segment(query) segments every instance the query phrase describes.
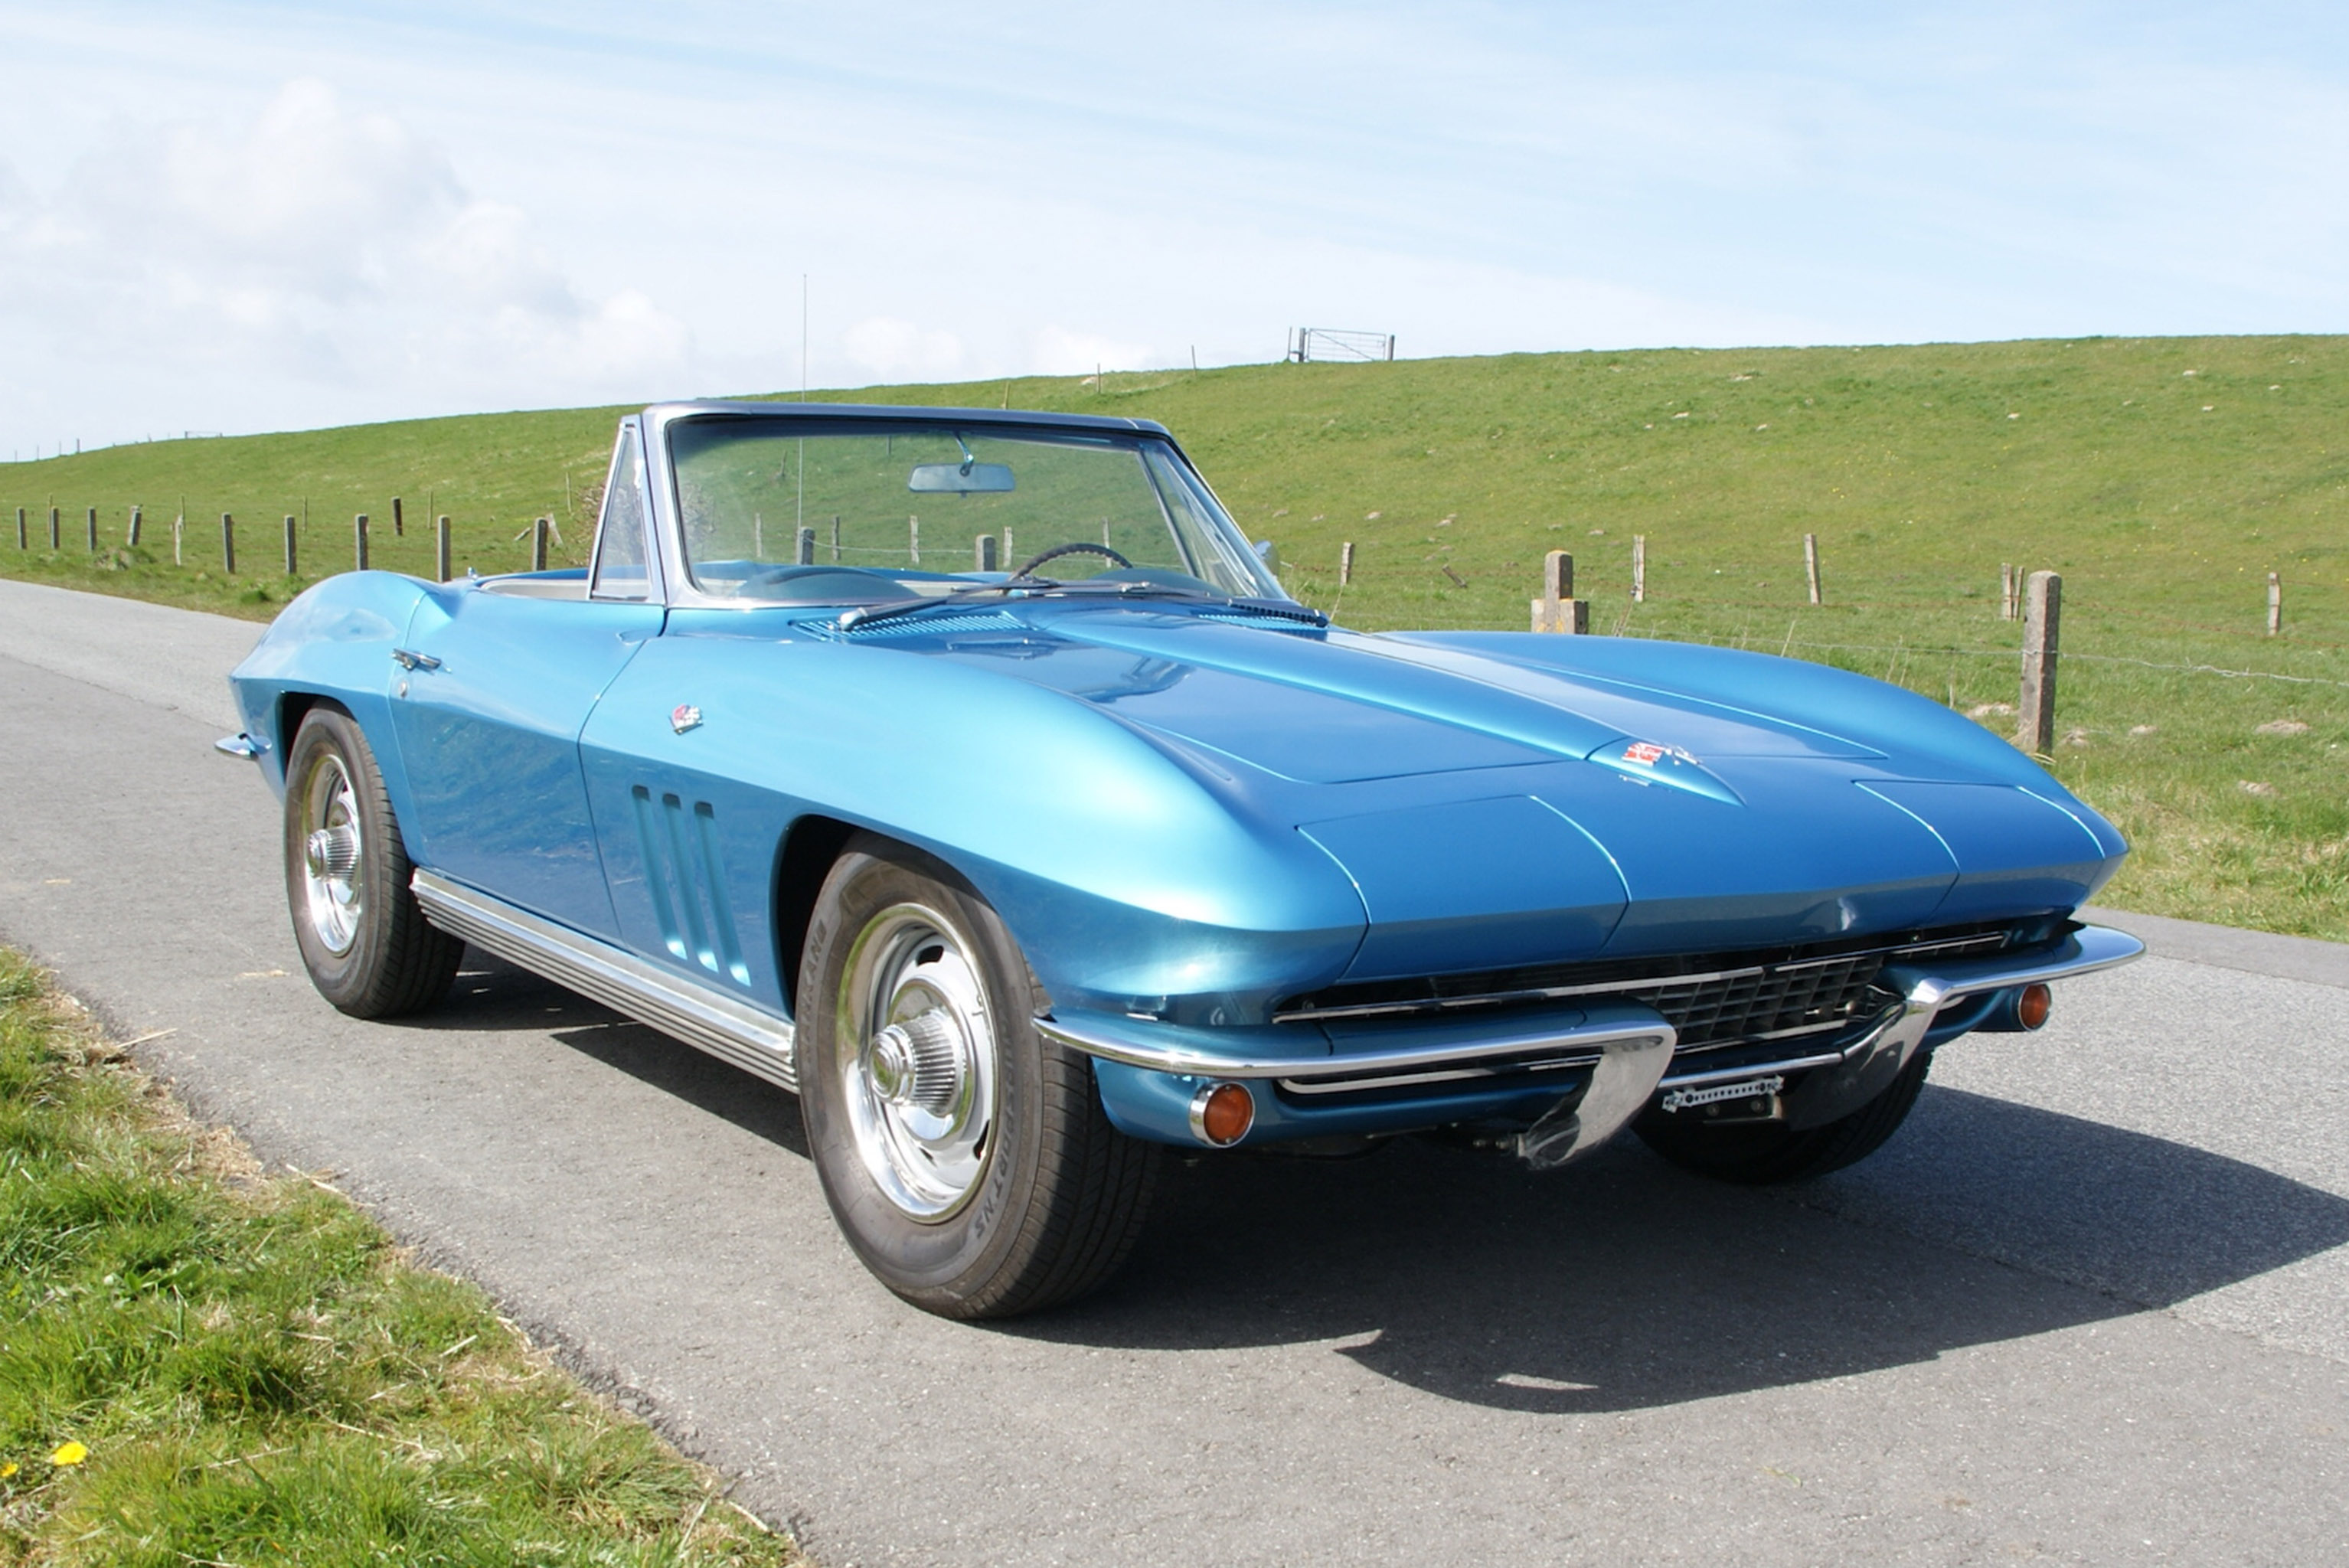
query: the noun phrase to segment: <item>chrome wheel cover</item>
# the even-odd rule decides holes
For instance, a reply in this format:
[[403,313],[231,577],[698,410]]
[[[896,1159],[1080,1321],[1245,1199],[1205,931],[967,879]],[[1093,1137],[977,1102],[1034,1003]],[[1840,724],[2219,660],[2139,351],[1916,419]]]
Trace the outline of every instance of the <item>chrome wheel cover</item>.
[[310,770],[301,796],[302,853],[305,913],[313,934],[330,954],[339,957],[351,951],[365,913],[363,845],[355,789],[343,758],[328,751]]
[[996,1104],[997,1044],[983,985],[965,937],[942,915],[918,904],[902,903],[880,911],[868,921],[849,953],[837,1001],[833,1069],[857,1154],[875,1184],[899,1212],[921,1222],[943,1221],[959,1211],[978,1189],[992,1153],[990,1136]]

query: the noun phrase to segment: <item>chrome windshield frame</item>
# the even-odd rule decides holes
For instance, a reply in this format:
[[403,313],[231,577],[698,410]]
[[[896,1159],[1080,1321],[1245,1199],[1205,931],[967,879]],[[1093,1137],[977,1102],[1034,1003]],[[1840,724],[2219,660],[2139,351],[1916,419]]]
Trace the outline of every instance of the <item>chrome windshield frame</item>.
[[891,425],[935,427],[944,424],[1050,435],[1137,438],[1160,443],[1215,504],[1237,536],[1239,527],[1171,433],[1155,421],[1110,417],[917,406],[886,406],[709,400],[657,404],[641,414],[647,485],[665,603],[670,610],[785,611],[823,613],[824,607],[787,604],[708,593],[694,583],[685,541],[683,514],[671,453],[670,427],[697,419],[799,419],[870,424],[877,429]]

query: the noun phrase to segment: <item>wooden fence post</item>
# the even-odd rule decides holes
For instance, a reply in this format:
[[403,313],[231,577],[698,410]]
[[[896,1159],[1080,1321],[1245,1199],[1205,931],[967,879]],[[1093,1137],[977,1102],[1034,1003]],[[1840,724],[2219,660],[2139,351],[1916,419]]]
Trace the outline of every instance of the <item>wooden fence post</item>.
[[814,564],[816,552],[815,531],[812,527],[802,526],[797,529],[795,558],[798,564]]
[[1806,532],[1804,538],[1804,547],[1809,603],[1815,606],[1823,604],[1819,560],[1816,534]]
[[184,512],[175,516],[172,527],[172,542],[174,566],[184,566]]
[[1002,533],[1001,540],[1000,559],[1003,570],[1009,572],[1018,563],[1019,558],[1015,552],[1013,530],[1007,525]]
[[1632,599],[1634,603],[1643,603],[1645,595],[1645,536],[1634,535],[1632,548]]
[[355,570],[364,572],[369,567],[368,518],[367,514],[356,514],[354,521],[354,548]]
[[837,563],[842,558],[842,521],[840,515],[836,514],[832,518],[830,544],[832,560]]
[[60,509],[52,504],[48,511],[48,549],[53,553],[60,550]]
[[1531,602],[1532,630],[1537,633],[1587,634],[1588,630],[1588,603],[1574,598],[1573,561],[1571,553],[1555,549],[1545,555],[1543,594]]
[[294,514],[283,514],[284,573],[289,578],[298,574],[297,519]]
[[437,581],[446,583],[451,578],[450,520],[446,514],[438,517],[436,522],[436,564]]
[[224,576],[235,574],[234,528],[233,515],[224,511],[221,516],[222,552]]
[[2024,623],[2018,742],[2026,751],[2038,756],[2049,755],[2054,749],[2060,616],[2061,577],[2056,573],[2042,571],[2030,573],[2025,587]]
[[541,517],[533,521],[532,531],[532,542],[531,570],[535,573],[546,571],[549,522],[548,518]]
[[392,515],[396,537],[404,537],[404,516],[401,498],[396,496],[391,499]]
[[2267,634],[2272,636],[2281,634],[2282,615],[2282,592],[2280,573],[2271,572],[2268,575],[2268,601]]
[[126,547],[135,549],[140,545],[142,528],[142,508],[137,504],[130,507],[126,534]]
[[920,563],[920,538],[919,521],[917,516],[909,516],[909,564],[918,567]]
[[86,533],[88,552],[93,555],[98,552],[98,509],[93,506],[86,509]]
[[1340,585],[1342,589],[1350,584],[1355,559],[1355,543],[1348,540],[1341,544],[1340,569]]
[[974,570],[982,573],[990,573],[997,570],[997,540],[992,534],[983,534],[976,537],[974,543]]
[[17,542],[20,551],[28,550],[27,515],[26,507],[18,507],[16,513]]
[[2018,607],[2018,576],[2016,569],[2012,563],[2001,563],[2001,618],[2011,621],[2017,618]]

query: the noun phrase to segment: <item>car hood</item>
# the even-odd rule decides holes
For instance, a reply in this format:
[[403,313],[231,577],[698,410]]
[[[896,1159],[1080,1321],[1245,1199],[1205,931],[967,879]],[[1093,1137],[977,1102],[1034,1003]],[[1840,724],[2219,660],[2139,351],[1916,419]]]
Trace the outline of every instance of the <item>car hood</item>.
[[1622,747],[1642,741],[1660,749],[1654,760],[1630,764],[1682,787],[1723,793],[1702,759],[1759,758],[1881,759],[1881,749],[1845,734],[1638,684],[1516,663],[1472,646],[1345,632],[1285,633],[1202,616],[1096,612],[1051,617],[1051,644],[1019,635],[951,637],[947,651],[958,657],[1007,661],[1026,678],[1066,692],[1124,719],[1300,783],[1330,784],[1572,759],[1620,768]]
[[1371,927],[1351,976],[1676,948],[1752,945],[2065,911],[2083,902],[2118,863],[2119,836],[2013,748],[1939,704],[1840,670],[1723,650],[1633,640],[1495,634],[1375,635],[1139,608],[1021,608],[899,634],[936,654],[1058,691],[1243,781],[1252,809],[1299,831],[1334,859],[1361,891]]

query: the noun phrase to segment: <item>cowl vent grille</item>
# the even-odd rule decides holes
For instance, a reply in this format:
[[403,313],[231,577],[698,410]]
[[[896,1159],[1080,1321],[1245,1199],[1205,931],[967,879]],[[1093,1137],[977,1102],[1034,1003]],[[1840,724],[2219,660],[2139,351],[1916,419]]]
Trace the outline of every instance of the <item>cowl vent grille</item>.
[[835,640],[858,641],[1026,629],[1023,622],[1001,611],[967,611],[899,615],[843,628],[833,623],[822,623],[823,634]]

